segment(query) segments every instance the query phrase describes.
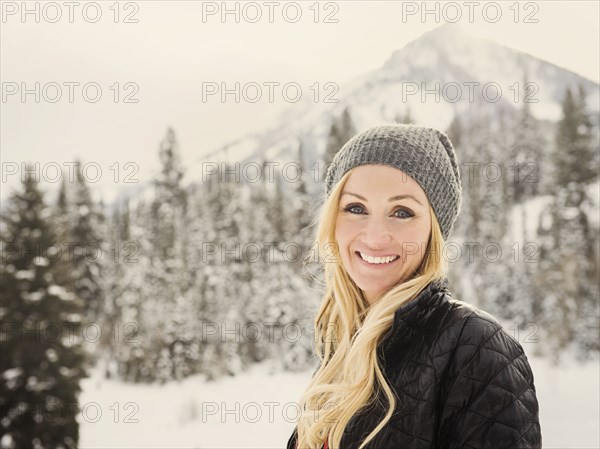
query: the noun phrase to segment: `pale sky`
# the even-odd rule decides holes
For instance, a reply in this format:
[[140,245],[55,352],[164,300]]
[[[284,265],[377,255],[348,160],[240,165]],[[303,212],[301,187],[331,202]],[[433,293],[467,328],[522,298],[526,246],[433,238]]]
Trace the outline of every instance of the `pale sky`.
[[[0,148],[3,165],[2,200],[9,193],[6,187],[18,185],[18,175],[7,175],[7,165],[26,161],[53,162],[65,167],[78,156],[85,162],[94,161],[103,171],[97,183],[105,200],[109,200],[122,183],[114,181],[116,162],[121,169],[120,177],[129,172],[123,164],[133,161],[139,169],[134,177],[144,183],[158,168],[158,145],[168,126],[174,126],[184,162],[190,163],[228,140],[271,126],[283,110],[292,105],[278,94],[272,104],[265,100],[254,103],[229,101],[223,104],[214,98],[202,102],[201,83],[298,82],[306,96],[314,82],[343,84],[357,76],[380,67],[394,51],[439,25],[456,19],[456,11],[462,14],[457,21],[468,34],[488,38],[564,67],[596,82],[600,81],[600,55],[599,1],[476,2],[470,24],[468,2],[427,2],[427,9],[440,9],[439,22],[433,13],[421,18],[421,2],[382,1],[298,2],[301,15],[296,23],[290,22],[298,8],[288,2],[250,2],[239,2],[240,22],[232,13],[222,21],[219,13],[209,16],[210,8],[220,8],[223,2],[163,1],[120,2],[118,23],[114,23],[113,2],[99,2],[102,14],[97,23],[90,23],[97,11],[80,1],[73,11],[73,23],[69,23],[69,8],[59,1],[61,17],[52,24],[57,11],[40,7],[40,24],[31,13],[22,22],[20,2],[2,2],[0,77],[4,94],[13,85],[34,88],[35,81],[48,88],[48,95],[55,95],[49,83],[62,85],[62,98],[54,104],[42,98],[38,104],[30,94],[23,103],[18,95],[4,96],[0,105]],[[103,95],[96,104],[83,100],[81,86],[87,83],[99,83]],[[74,82],[74,103],[68,102],[68,84]],[[139,103],[123,103],[123,96],[130,92]],[[263,16],[255,23],[250,23],[258,10]],[[139,23],[123,23],[128,14]],[[121,94],[117,103],[112,100],[116,90]],[[499,8],[501,15],[495,23],[491,22]],[[269,8],[273,8],[273,23],[269,23]],[[327,15],[338,23],[324,23]],[[35,2],[27,2],[28,8],[35,9]],[[228,7],[234,9],[236,2],[227,2]],[[316,9],[319,13],[318,23],[314,23]]]

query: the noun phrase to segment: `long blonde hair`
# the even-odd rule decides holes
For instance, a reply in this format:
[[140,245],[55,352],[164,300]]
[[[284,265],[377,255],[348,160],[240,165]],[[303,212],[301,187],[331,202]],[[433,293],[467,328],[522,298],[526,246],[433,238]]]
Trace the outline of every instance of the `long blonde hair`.
[[447,277],[448,265],[442,255],[444,242],[438,222],[430,205],[432,230],[423,261],[412,277],[386,291],[374,305],[369,306],[362,293],[342,265],[334,235],[341,192],[352,170],[341,178],[323,204],[316,222],[316,237],[314,243],[319,250],[318,261],[324,266],[325,280],[325,293],[314,321],[316,354],[322,362],[299,400],[301,412],[297,425],[299,449],[320,449],[327,438],[329,448],[338,449],[346,425],[357,412],[377,401],[376,389],[382,390],[388,402],[388,409],[384,418],[370,433],[357,449],[362,449],[389,421],[397,404],[391,388],[386,381],[377,357],[377,345],[391,327],[395,311],[403,304],[417,296],[430,282]]

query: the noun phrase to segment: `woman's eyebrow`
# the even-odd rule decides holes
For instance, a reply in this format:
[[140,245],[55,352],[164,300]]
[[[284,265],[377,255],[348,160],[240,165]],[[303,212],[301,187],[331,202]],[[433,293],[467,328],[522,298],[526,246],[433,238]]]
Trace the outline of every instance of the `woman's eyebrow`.
[[[389,198],[388,202],[392,202],[398,200],[407,198],[412,199],[418,203],[418,204],[422,205],[422,203],[414,196],[410,194],[400,194],[402,195],[397,195],[390,198]],[[340,196],[347,195],[351,195],[356,197],[366,202],[368,202],[369,201],[365,198],[357,194],[349,192],[343,192]]]

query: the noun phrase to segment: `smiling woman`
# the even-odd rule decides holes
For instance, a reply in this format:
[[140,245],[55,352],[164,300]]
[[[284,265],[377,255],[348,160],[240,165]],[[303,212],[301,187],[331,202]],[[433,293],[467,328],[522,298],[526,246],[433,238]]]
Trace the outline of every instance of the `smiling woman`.
[[299,401],[302,412],[288,444],[287,449],[398,449],[446,449],[464,447],[483,449],[541,448],[541,433],[533,374],[521,344],[505,331],[492,315],[466,302],[453,298],[448,287],[448,263],[441,255],[445,240],[449,237],[461,206],[461,179],[454,148],[446,135],[436,129],[412,125],[383,125],[366,130],[350,139],[336,155],[328,170],[326,180],[327,195],[317,224],[316,241],[318,248],[334,248],[334,258],[324,260],[326,291],[315,321],[316,352],[322,361]]

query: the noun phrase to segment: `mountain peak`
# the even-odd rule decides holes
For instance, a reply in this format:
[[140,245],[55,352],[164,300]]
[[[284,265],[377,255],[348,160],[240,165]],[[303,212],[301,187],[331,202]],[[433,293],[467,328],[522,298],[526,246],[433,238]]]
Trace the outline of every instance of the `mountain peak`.
[[428,36],[432,38],[441,39],[451,36],[466,36],[463,26],[458,23],[445,23],[423,34],[422,38]]
[[476,48],[488,47],[490,44],[483,39],[474,37],[466,33],[461,25],[454,23],[446,23],[425,33],[402,48],[393,52],[391,56],[385,63],[383,69],[392,69],[398,67],[405,67],[408,61],[419,65],[419,60],[430,60],[445,54],[447,58],[452,59],[452,55],[467,53],[473,53]]

